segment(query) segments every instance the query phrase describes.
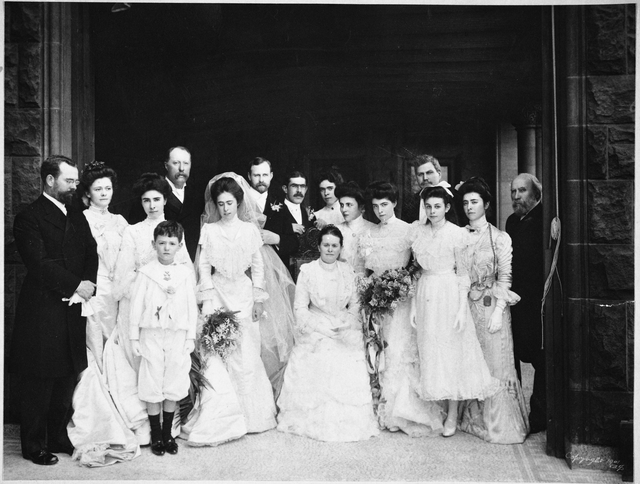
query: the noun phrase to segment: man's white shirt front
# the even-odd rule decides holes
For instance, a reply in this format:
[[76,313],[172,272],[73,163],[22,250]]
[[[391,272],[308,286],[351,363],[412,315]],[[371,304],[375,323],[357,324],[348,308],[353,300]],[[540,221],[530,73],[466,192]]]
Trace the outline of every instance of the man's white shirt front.
[[302,225],[303,223],[301,209],[301,204],[296,204],[292,202],[285,198],[284,202],[287,207],[294,218],[298,224]]

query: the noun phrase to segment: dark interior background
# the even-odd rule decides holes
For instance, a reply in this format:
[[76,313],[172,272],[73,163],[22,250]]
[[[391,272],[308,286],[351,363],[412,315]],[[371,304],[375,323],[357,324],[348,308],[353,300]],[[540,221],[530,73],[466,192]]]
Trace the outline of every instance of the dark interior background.
[[129,10],[112,14],[111,4],[95,4],[91,7],[92,59],[95,69],[96,158],[113,166],[119,172],[119,188],[112,206],[115,212],[128,213],[131,185],[143,171],[163,171],[162,163],[168,147],[183,144],[192,151],[193,165],[191,183],[203,190],[209,178],[224,170],[246,174],[248,161],[257,155],[271,159],[279,186],[286,171],[296,167],[310,175],[310,190],[307,200],[314,208],[321,205],[314,178],[324,166],[337,166],[346,177],[365,185],[378,178],[397,182],[406,194],[411,186],[410,172],[402,160],[414,151],[433,154],[447,166],[452,183],[476,174],[495,184],[496,124],[509,120],[526,105],[541,101],[541,7],[439,6],[132,4]]

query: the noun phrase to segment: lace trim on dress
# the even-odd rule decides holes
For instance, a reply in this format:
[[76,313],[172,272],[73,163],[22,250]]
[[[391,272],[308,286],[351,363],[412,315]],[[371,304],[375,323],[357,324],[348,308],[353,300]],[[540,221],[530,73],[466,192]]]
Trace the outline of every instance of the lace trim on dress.
[[200,255],[205,256],[208,263],[215,268],[215,270],[228,279],[235,279],[245,274],[245,271],[251,267],[253,254],[259,250],[262,245],[262,241],[258,230],[252,224],[244,222],[239,222],[245,225],[240,229],[239,236],[232,240],[227,239],[223,234],[215,233],[222,230],[214,224],[208,224],[203,226],[200,242],[204,249]]

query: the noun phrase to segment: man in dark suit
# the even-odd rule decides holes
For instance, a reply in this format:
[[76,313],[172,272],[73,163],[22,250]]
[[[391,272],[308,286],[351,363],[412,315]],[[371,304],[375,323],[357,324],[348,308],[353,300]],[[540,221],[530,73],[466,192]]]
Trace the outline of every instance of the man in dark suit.
[[286,185],[282,186],[285,196],[284,200],[277,209],[272,210],[272,215],[268,217],[265,229],[278,235],[278,242],[275,247],[280,258],[293,274],[290,258],[299,251],[300,247],[299,239],[312,224],[310,218],[310,211],[303,203],[307,189],[307,181],[305,175],[298,171],[293,171],[286,177]]
[[249,194],[266,218],[266,222],[264,227],[261,231],[263,242],[268,245],[276,246],[280,241],[278,234],[268,229],[279,225],[274,224],[273,217],[278,215],[283,206],[283,196],[274,192],[270,188],[273,177],[272,167],[270,161],[261,157],[256,157],[250,163],[247,177],[252,189]]
[[430,155],[419,155],[408,161],[414,169],[420,188],[416,193],[404,197],[401,212],[401,219],[406,222],[409,223],[419,220],[426,222],[426,215],[421,198],[421,193],[425,188],[438,185],[448,188],[452,185],[444,181],[441,181],[441,166],[438,160],[434,157]]
[[41,177],[44,187],[43,194],[14,219],[14,233],[17,249],[27,269],[17,305],[16,317],[10,352],[10,372],[19,375],[22,456],[38,465],[51,465],[59,462],[55,452],[73,453],[73,448],[65,431],[71,414],[71,402],[78,375],[87,367],[86,346],[86,320],[81,314],[81,304],[69,303],[88,301],[94,293],[98,264],[96,244],[84,215],[72,207],[71,203],[78,181],[78,171],[74,162],[67,157],[54,155],[46,159],[41,166]]
[[[179,222],[184,228],[186,246],[192,260],[194,260],[200,234],[200,219],[204,209],[204,194],[196,192],[193,188],[187,187],[186,183],[190,176],[191,164],[191,154],[187,148],[180,146],[169,148],[164,166],[166,170],[166,178],[173,190],[164,208],[165,219]],[[146,215],[139,201],[134,201],[129,218],[129,223],[134,224],[145,219]]]
[[540,314],[544,283],[543,236],[541,194],[542,196],[542,185],[534,175],[526,174],[520,174],[512,181],[511,188],[512,205],[514,212],[506,221],[506,231],[512,239],[513,250],[512,271],[512,290],[521,297],[520,302],[511,308],[515,363],[519,379],[521,375],[520,361],[531,363],[535,370],[533,392],[530,403],[531,410],[529,418],[531,434],[547,429],[546,408],[545,354],[542,348],[542,326]]

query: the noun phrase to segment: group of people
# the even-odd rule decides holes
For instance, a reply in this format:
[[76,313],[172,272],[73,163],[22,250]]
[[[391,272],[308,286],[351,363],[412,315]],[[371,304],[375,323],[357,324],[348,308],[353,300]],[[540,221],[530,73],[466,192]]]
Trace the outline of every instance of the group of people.
[[[394,215],[399,196],[394,184],[378,181],[363,190],[354,182],[346,183],[335,169],[322,173],[318,182],[325,207],[314,212],[304,205],[308,178],[300,171],[288,173],[280,193],[272,189],[272,163],[259,156],[250,162],[246,179],[229,171],[211,179],[203,196],[190,190],[191,153],[182,146],[168,150],[165,176],[146,172],[133,185],[135,200],[128,220],[108,211],[117,179],[115,171],[100,161],[87,164],[79,177],[77,165],[66,156],[51,156],[41,164],[43,194],[14,220],[15,242],[28,271],[21,291],[11,347],[10,371],[19,375],[22,455],[38,465],[57,464],[56,453],[65,452],[89,467],[134,459],[147,443],[154,455],[177,454],[179,437],[192,446],[218,445],[244,435],[273,429],[327,441],[360,441],[378,435],[381,428],[414,436],[452,435],[459,429],[494,443],[520,443],[528,433],[544,429],[544,354],[535,348],[541,337],[530,317],[540,302],[533,273],[541,271],[541,185],[533,175],[521,174],[512,183],[513,214],[506,223],[510,236],[487,222],[486,213],[493,202],[488,184],[474,176],[456,189],[469,225],[457,226],[452,187],[441,179],[438,160],[426,154],[413,160],[420,191],[404,201],[401,220]],[[359,281],[413,264],[419,275],[415,294],[382,318],[380,331],[384,342],[384,364],[380,365],[380,402],[374,410],[358,290]],[[224,357],[203,348],[202,327],[222,311],[232,312],[241,329],[233,351]],[[318,229],[318,259],[301,266],[295,283],[293,259],[300,249],[300,238],[312,225]],[[520,384],[520,360],[534,363],[536,378],[529,417]],[[181,415],[181,400],[197,395],[188,412]],[[377,224],[363,218],[366,206],[372,207]],[[521,323],[514,314],[519,305],[524,306]],[[202,362],[190,357],[196,348]]]

